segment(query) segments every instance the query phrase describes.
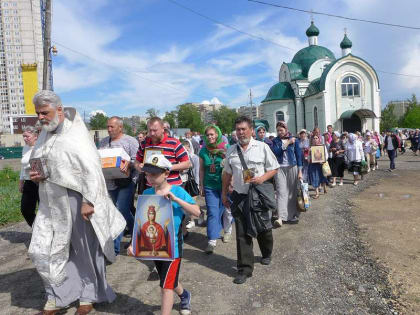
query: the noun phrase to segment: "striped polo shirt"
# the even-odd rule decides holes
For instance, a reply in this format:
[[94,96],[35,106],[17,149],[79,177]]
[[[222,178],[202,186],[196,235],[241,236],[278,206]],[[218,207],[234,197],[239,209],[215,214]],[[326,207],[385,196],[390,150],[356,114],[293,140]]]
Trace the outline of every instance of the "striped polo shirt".
[[[169,136],[165,133],[163,138],[160,143],[156,144],[152,144],[151,138],[146,136],[146,139],[141,142],[139,148],[137,152],[136,159],[139,163],[143,163],[144,157],[144,153],[146,148],[162,150],[162,154],[174,165],[179,163],[184,162],[189,160],[188,155],[181,143],[178,139]],[[179,171],[171,171],[168,177],[167,182],[172,185],[182,185],[182,182]]]

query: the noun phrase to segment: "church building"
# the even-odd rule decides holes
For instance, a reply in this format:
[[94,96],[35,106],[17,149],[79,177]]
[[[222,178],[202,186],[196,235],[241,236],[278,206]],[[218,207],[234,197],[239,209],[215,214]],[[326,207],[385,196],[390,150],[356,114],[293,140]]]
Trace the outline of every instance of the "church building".
[[351,54],[352,43],[346,33],[340,45],[342,52],[342,58],[337,58],[328,48],[318,45],[319,30],[312,21],[306,32],[308,38],[309,46],[302,49],[295,54],[291,62],[282,64],[279,73],[279,82],[272,86],[260,106],[261,118],[267,120],[270,126],[270,132],[275,132],[277,121],[285,121],[292,133],[296,133],[303,129],[311,131],[316,127],[320,128],[321,132],[325,132],[327,125],[332,125],[335,130],[352,132],[370,130],[379,130],[381,107],[380,93],[378,76],[374,68],[365,60]]

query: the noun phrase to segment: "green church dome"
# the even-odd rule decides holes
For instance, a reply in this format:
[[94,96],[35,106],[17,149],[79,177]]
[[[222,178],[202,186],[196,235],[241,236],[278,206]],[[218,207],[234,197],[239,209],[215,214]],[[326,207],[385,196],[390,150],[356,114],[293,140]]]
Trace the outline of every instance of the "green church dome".
[[319,29],[315,26],[313,21],[311,21],[311,25],[310,26],[306,31],[306,35],[309,37],[314,36],[318,36],[320,32]]
[[334,54],[328,49],[322,46],[315,45],[311,45],[300,50],[296,53],[291,62],[300,65],[302,71],[302,75],[307,78],[310,67],[316,60],[327,58],[332,60],[336,60]]
[[271,87],[267,94],[266,98],[262,101],[262,103],[271,101],[275,100],[294,99],[295,95],[293,90],[289,82],[279,82]]
[[340,44],[340,47],[343,49],[350,48],[352,47],[352,43],[349,39],[346,34],[345,34],[343,39]]

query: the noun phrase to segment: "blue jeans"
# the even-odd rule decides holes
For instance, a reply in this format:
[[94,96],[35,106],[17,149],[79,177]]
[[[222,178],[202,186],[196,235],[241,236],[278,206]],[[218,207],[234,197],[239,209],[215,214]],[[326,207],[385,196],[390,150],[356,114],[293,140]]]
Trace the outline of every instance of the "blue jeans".
[[[135,186],[132,181],[129,186],[125,187],[118,188],[114,190],[110,190],[108,191],[114,204],[126,220],[127,226],[130,232],[132,232],[134,224],[134,218],[131,212],[131,204],[133,200],[133,195]],[[120,244],[124,234],[124,230],[114,241],[114,249],[117,256],[120,252]]]
[[207,210],[207,236],[209,240],[216,240],[220,237],[220,233],[223,227],[222,222],[222,217],[225,209],[222,203],[222,191],[204,187],[205,198]]
[[396,150],[387,150],[389,159],[390,159],[390,168],[391,170],[395,169],[395,162]]

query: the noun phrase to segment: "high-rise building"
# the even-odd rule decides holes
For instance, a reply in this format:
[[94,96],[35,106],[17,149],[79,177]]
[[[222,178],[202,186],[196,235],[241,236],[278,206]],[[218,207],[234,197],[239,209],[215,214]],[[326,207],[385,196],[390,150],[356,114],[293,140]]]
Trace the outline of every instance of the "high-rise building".
[[[237,107],[237,111],[238,115],[242,116],[246,116],[253,119],[253,120],[256,119],[260,118],[259,106],[252,106],[252,107],[248,105],[249,106],[242,106],[238,108]],[[251,115],[251,110],[252,112],[252,118]]]
[[36,114],[32,102],[32,97],[42,86],[43,48],[42,23],[42,15],[41,7],[44,0],[1,0],[0,17],[0,132],[10,133],[10,116],[25,115]]

